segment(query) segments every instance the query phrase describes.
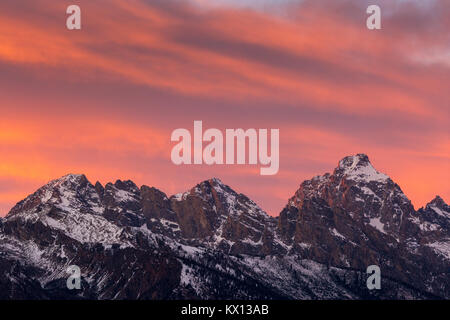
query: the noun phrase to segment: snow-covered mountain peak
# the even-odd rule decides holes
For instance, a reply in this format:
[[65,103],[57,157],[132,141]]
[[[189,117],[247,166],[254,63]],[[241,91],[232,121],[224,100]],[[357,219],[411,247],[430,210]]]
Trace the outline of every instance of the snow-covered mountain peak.
[[431,210],[432,210],[437,214],[440,216],[450,219],[450,207],[440,196],[436,196],[431,202],[426,205],[426,209]]
[[94,187],[83,174],[69,174],[51,181],[26,198],[15,205],[8,214],[8,216],[12,216],[18,213],[25,214],[28,212],[33,212],[40,211],[44,212],[51,207],[55,207],[63,211],[67,211],[90,207],[96,209],[99,205],[100,199]]
[[51,181],[24,200],[20,202],[11,210],[5,221],[14,225],[18,220],[20,224],[32,225],[38,223],[41,225],[47,227],[51,230],[64,233],[67,236],[81,243],[101,243],[107,245],[116,244],[120,244],[124,246],[130,246],[129,242],[124,234],[122,229],[109,221],[103,216],[104,212],[104,207],[97,191],[84,175],[69,174],[57,179]]
[[117,180],[114,184],[114,186],[116,189],[125,191],[133,193],[139,193],[139,188],[134,182],[130,180],[126,180],[122,181],[123,180]]
[[270,239],[263,238],[265,229],[272,227],[275,223],[272,218],[253,201],[243,194],[236,192],[217,178],[213,178],[200,183],[188,191],[170,197],[171,208],[177,215],[177,221],[185,238],[200,241],[207,247],[218,248],[227,252],[231,252],[251,254],[257,254],[263,245],[270,249]]
[[338,166],[335,171],[335,175],[343,176],[348,180],[369,182],[374,181],[383,183],[388,181],[389,177],[386,175],[377,171],[372,165],[367,155],[363,154],[356,154],[358,155],[348,156],[344,158],[340,161]]
[[59,183],[66,183],[75,184],[79,183],[88,182],[88,181],[87,177],[83,174],[75,174],[69,173],[71,174],[67,174],[57,179],[53,180],[54,182]]
[[90,184],[88,180],[85,175],[81,174],[68,174],[61,177],[62,178],[55,179],[51,181],[42,187],[36,192],[40,197],[42,203],[46,203],[51,200],[55,196],[54,192],[57,191],[61,192],[61,196],[69,192],[69,193],[79,189],[81,187],[85,187]]
[[353,168],[357,166],[363,166],[370,165],[370,161],[367,155],[365,154],[355,154],[357,155],[352,155],[344,157],[344,158],[339,161],[339,167],[342,168]]
[[[450,285],[447,274],[450,251],[450,220],[438,213],[450,211],[442,198],[437,197],[417,213],[399,188],[390,178],[383,182],[372,177],[378,174],[364,154],[344,158],[333,174],[327,174],[304,181],[278,218],[269,217],[255,202],[215,178],[203,181],[186,192],[169,198],[157,189],[144,186],[139,188],[130,180],[93,186],[84,175],[68,175],[52,181],[19,203],[8,217],[0,220],[0,270],[7,282],[0,280],[0,299],[18,291],[23,299],[23,292],[36,290],[29,298],[58,296],[66,288],[67,264],[78,264],[86,278],[82,288],[88,287],[79,297],[105,299],[231,299],[241,298],[270,299],[304,299],[375,298],[410,299],[427,297],[448,299]],[[378,264],[385,275],[382,290],[375,295],[364,291],[367,265]],[[39,282],[34,288],[29,286],[28,279]]]
[[[397,240],[405,234],[403,226],[409,221],[414,209],[410,201],[402,191],[399,186],[386,175],[377,171],[371,164],[367,155],[363,154],[358,154],[343,158],[333,173],[315,177],[302,183],[297,191],[289,201],[285,213],[286,220],[296,221],[297,217],[301,217],[309,213],[315,218],[320,212],[326,220],[329,216],[330,210],[342,215],[338,220],[350,219],[359,223],[370,232],[377,232],[379,237],[387,235]],[[349,239],[353,234],[338,226],[333,226],[334,222],[329,224]],[[301,214],[293,214],[297,209]],[[359,239],[365,238],[362,235]]]
[[224,185],[224,183],[218,178],[214,177],[210,179],[209,178],[208,182],[214,185]]
[[395,189],[395,194],[403,195],[400,189],[397,190],[396,186],[390,178],[386,175],[377,171],[372,165],[367,155],[363,154],[357,154],[346,157],[339,161],[338,167],[335,168],[332,174],[327,173],[321,176],[316,176],[309,180],[304,181],[294,197],[290,199],[289,205],[294,206],[302,205],[303,199],[321,198],[326,200],[330,205],[339,203],[345,200],[346,203],[353,202],[359,202],[364,203],[376,201],[378,208],[382,203],[384,198],[386,198],[386,188]]
[[436,195],[436,197],[428,204],[431,205],[436,206],[440,208],[446,207],[447,206],[448,208],[448,204],[438,195]]
[[213,178],[203,181],[192,188],[188,191],[176,194],[170,197],[177,201],[185,200],[189,196],[195,196],[201,198],[206,201],[213,199],[213,193],[219,193],[224,195],[229,194],[236,194],[236,192],[223,183],[220,179],[216,178]]
[[185,201],[188,197],[200,199],[211,204],[214,211],[223,213],[227,211],[227,215],[238,215],[244,212],[251,214],[268,216],[256,203],[244,195],[237,192],[217,178],[211,178],[200,183],[187,192],[176,194],[170,198],[176,201]]
[[124,181],[118,180],[114,183],[107,183],[104,189],[104,193],[103,195],[104,199],[108,199],[107,203],[117,205],[118,203],[122,203],[139,202],[140,194],[140,190],[135,183],[130,180]]
[[212,178],[207,180],[203,181],[195,186],[191,191],[191,192],[196,194],[199,195],[207,195],[207,196],[211,195],[213,191],[219,192],[222,193],[235,193],[234,190],[233,190],[223,183],[220,179],[216,178]]

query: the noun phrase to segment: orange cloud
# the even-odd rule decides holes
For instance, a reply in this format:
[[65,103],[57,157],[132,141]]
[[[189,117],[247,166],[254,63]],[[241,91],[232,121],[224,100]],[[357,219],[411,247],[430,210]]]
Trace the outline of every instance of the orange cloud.
[[[74,32],[65,30],[65,3],[46,0],[35,0],[25,12],[14,1],[4,0],[0,5],[0,152],[0,178],[30,182],[12,187],[0,180],[0,208],[12,205],[11,198],[31,192],[37,185],[69,172],[84,172],[92,179],[104,182],[118,178],[133,178],[138,183],[151,184],[169,193],[179,192],[204,179],[216,176],[253,198],[275,215],[302,180],[332,169],[340,158],[348,154],[364,152],[397,180],[418,207],[437,193],[448,199],[450,195],[448,180],[450,103],[450,66],[445,59],[449,54],[448,41],[448,1],[437,1],[433,8],[382,1],[387,12],[381,32],[369,32],[364,26],[364,1],[320,2],[305,0],[291,6],[281,15],[230,6],[210,6],[177,1],[79,1],[83,14],[83,30]],[[248,127],[281,128],[281,167],[278,177],[257,177],[255,167],[174,167],[170,161],[170,132],[180,126],[191,128],[193,120],[203,120],[207,126],[219,128]]]

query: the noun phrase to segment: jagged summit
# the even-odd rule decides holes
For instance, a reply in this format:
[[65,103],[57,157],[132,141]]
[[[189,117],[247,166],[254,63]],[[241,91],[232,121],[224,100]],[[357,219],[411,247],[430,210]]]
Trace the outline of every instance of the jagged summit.
[[384,204],[384,198],[388,197],[391,201],[394,196],[398,197],[407,202],[410,202],[401,190],[399,186],[392,181],[388,176],[376,170],[372,165],[367,154],[357,154],[345,157],[339,161],[338,165],[334,170],[332,174],[327,173],[321,176],[316,176],[309,180],[304,181],[301,185],[299,189],[289,203],[292,205],[300,204],[306,198],[320,198],[325,199],[331,205],[341,204],[344,208],[351,202],[360,202],[360,205],[376,202],[376,206],[379,207]]
[[219,184],[223,185],[225,184],[221,181],[222,180],[216,177],[214,177],[212,178],[207,180],[209,183],[214,184]]
[[86,176],[83,174],[68,173],[57,179],[54,180],[74,180],[82,178],[82,179],[86,179]]
[[348,156],[344,158],[340,161],[338,166],[334,172],[335,175],[346,176],[344,177],[350,180],[369,182],[373,181],[380,182],[385,182],[390,178],[384,174],[377,171],[372,165],[367,155],[363,154],[356,154],[358,155]]
[[436,195],[434,199],[427,204],[429,205],[433,205],[439,207],[444,207],[449,205],[443,200],[443,198],[438,195]]
[[[102,185],[98,181],[94,186],[83,174],[69,174],[51,181],[15,206],[7,217],[0,220],[0,270],[7,282],[0,280],[0,297],[9,297],[8,292],[31,292],[24,279],[38,281],[29,298],[52,294],[46,289],[60,285],[64,291],[67,265],[76,263],[89,280],[85,283],[91,291],[83,292],[83,297],[92,296],[99,299],[171,298],[204,299],[268,298],[311,299],[367,298],[419,299],[426,297],[449,297],[448,264],[450,260],[450,208],[439,195],[425,207],[416,212],[397,184],[374,168],[365,154],[357,154],[342,159],[333,173],[315,177],[303,183],[277,218],[271,217],[245,195],[237,192],[215,177],[199,183],[186,192],[169,197],[158,189],[145,186],[139,187],[130,180],[119,180]],[[379,265],[385,276],[381,292],[364,292],[367,265]]]
[[63,184],[77,184],[89,182],[87,178],[84,174],[77,174],[69,173],[59,178],[52,180],[48,183],[47,182],[46,186],[53,186]]
[[178,193],[170,197],[177,201],[187,200],[185,199],[189,196],[198,196],[204,199],[210,199],[213,195],[213,193],[219,193],[225,196],[237,194],[235,191],[225,184],[218,178],[213,177],[213,178],[205,180],[199,183],[186,192]]
[[84,174],[68,174],[56,179],[52,180],[24,199],[16,204],[10,211],[7,216],[11,216],[19,213],[23,214],[28,212],[32,212],[38,209],[42,211],[45,206],[50,206],[54,205],[63,210],[68,208],[70,206],[77,204],[78,209],[80,204],[78,200],[80,196],[87,197],[88,202],[95,201],[89,195],[94,188],[93,187]]
[[339,167],[342,168],[353,167],[357,165],[362,166],[371,165],[369,158],[366,154],[361,153],[359,154],[347,156],[340,160],[339,163]]
[[[393,245],[408,237],[414,228],[409,226],[412,222],[415,211],[411,202],[402,191],[400,187],[386,175],[377,171],[372,165],[367,155],[363,154],[358,154],[343,158],[335,169],[332,174],[325,174],[303,182],[280,215],[280,220],[282,224],[282,229],[287,231],[285,237],[293,237],[294,225],[284,222],[289,220],[298,223],[298,219],[312,219],[302,224],[301,232],[305,233],[316,224],[315,219],[329,220],[329,224],[327,229],[316,235],[318,239],[329,232],[331,236],[341,243],[343,239],[352,239],[350,243],[356,243],[368,236],[373,241],[378,241],[382,237],[384,242],[389,242]],[[346,224],[353,226],[357,224],[360,226],[358,231],[350,229]],[[341,253],[342,258],[348,253]],[[321,243],[314,242],[315,247]],[[330,242],[330,246],[337,245]],[[374,232],[373,236],[369,236]]]
[[212,189],[219,190],[223,190],[227,192],[235,192],[234,190],[220,180],[219,178],[214,177],[203,181],[199,183],[193,188],[190,190],[193,190],[199,193],[201,188],[204,192],[206,192],[212,188]]
[[422,208],[423,211],[428,212],[432,211],[439,216],[440,216],[449,220],[449,225],[450,223],[450,207],[441,197],[437,195],[434,199],[425,206],[425,208]]

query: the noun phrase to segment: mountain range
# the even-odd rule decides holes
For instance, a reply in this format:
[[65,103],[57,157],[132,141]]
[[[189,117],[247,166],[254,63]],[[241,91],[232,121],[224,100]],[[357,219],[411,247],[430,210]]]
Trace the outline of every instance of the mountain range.
[[[5,218],[0,218],[0,299],[153,299],[162,300],[185,299],[450,299],[450,207],[438,196],[417,212],[399,186],[386,175],[377,171],[364,153],[343,158],[334,171],[303,182],[277,217],[270,216],[248,197],[235,191],[216,178],[204,181],[184,193],[168,196],[158,189],[121,180],[103,185],[98,182],[93,184],[83,175],[70,174],[50,182],[14,206]],[[381,269],[381,290],[368,290],[366,268],[375,264]],[[81,289],[69,290],[66,285],[70,265],[77,265],[81,271]]]

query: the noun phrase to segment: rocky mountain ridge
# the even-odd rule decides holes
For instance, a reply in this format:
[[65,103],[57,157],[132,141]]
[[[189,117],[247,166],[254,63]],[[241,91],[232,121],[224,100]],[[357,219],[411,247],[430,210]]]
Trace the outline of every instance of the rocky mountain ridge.
[[[16,205],[0,223],[0,269],[6,276],[0,282],[0,299],[300,299],[401,299],[450,298],[450,209],[441,197],[437,197],[425,207],[416,211],[399,186],[388,177],[374,168],[365,154],[343,158],[333,172],[303,182],[278,217],[272,217],[246,196],[236,192],[216,178],[202,182],[186,192],[169,197],[158,189],[146,186],[138,187],[131,181],[118,181],[104,185],[90,183],[84,175],[68,175],[50,182]],[[374,264],[380,266],[382,273],[382,289],[369,291],[366,286],[366,267]],[[69,291],[66,287],[68,265],[80,266],[83,282],[82,290]]]

